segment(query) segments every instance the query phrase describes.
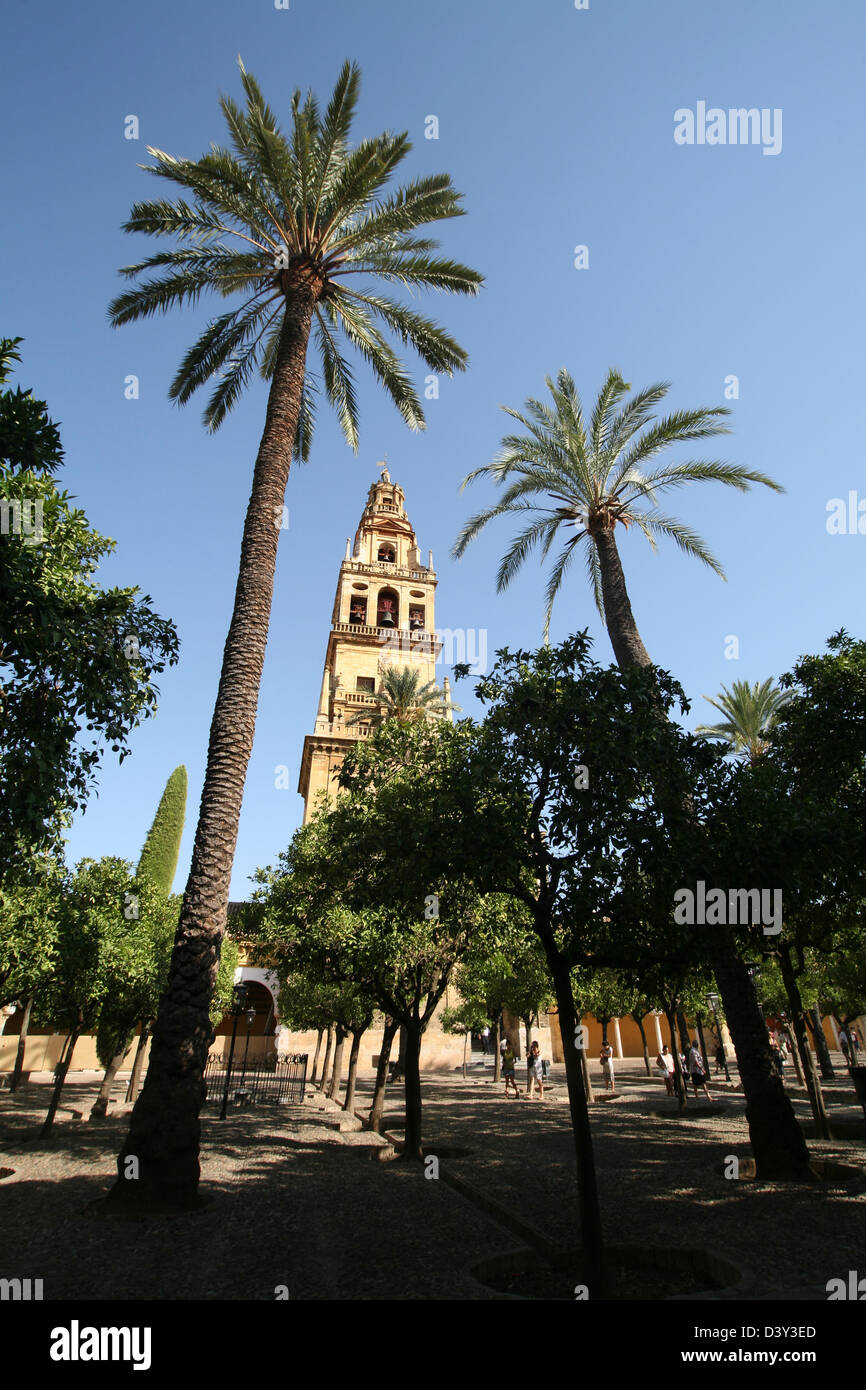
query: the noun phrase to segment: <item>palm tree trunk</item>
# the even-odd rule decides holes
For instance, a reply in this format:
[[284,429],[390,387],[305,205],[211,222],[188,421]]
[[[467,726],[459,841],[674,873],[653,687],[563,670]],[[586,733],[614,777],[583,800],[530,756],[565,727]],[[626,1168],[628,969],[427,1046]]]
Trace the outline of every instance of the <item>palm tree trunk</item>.
[[14,1067],[8,1088],[10,1092],[15,1091],[20,1083],[24,1065],[27,1038],[29,1030],[29,1024],[34,997],[30,996],[25,1003],[24,1016],[22,1020]]
[[618,664],[622,669],[634,665],[651,666],[651,659],[641,639],[633,614],[615,539],[612,531],[600,529],[593,536],[596,545],[600,565],[605,622]]
[[738,1068],[747,1102],[746,1113],[753,1153],[756,1161],[756,1177],[763,1181],[786,1180],[813,1182],[815,1178],[809,1166],[808,1149],[782,1081],[776,1072],[770,1052],[767,1030],[758,1005],[753,982],[743,961],[733,954],[711,961],[736,1052]]
[[[209,1012],[218,966],[247,767],[252,750],[259,691],[268,634],[281,515],[300,412],[307,346],[314,307],[321,285],[306,268],[292,270],[273,377],[243,533],[237,586],[210,732],[207,763],[191,865],[174,946],[168,981],[154,1029],[148,1071],[118,1161],[118,1178],[111,1195],[114,1201],[184,1207],[196,1203],[199,1178],[200,1111],[205,1097],[204,1071],[213,1034]],[[126,1155],[138,1157],[140,1179],[135,1184],[122,1180]]]
[[[736,1051],[738,1066],[747,1102],[747,1117],[758,1177],[763,1180],[815,1181],[808,1163],[808,1152],[790,1100],[773,1066],[767,1031],[748,970],[737,954],[731,941],[720,935],[715,954],[708,961],[715,975]],[[594,536],[600,564],[605,621],[618,665],[624,669],[634,665],[648,665],[652,662],[639,636],[630,603],[613,532],[600,529]]]

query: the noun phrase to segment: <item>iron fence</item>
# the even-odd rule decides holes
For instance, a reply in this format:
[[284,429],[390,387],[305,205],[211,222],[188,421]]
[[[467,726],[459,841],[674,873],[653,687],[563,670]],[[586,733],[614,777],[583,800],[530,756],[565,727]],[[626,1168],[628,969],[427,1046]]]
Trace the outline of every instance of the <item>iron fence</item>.
[[[291,1104],[303,1101],[305,1094],[308,1054],[295,1054],[283,1056],[273,1055],[248,1060],[245,1065],[233,1065],[229,1083],[229,1103],[238,1107],[264,1103],[273,1104]],[[226,1087],[227,1065],[225,1057],[208,1057],[205,1071],[206,1103],[221,1102]]]

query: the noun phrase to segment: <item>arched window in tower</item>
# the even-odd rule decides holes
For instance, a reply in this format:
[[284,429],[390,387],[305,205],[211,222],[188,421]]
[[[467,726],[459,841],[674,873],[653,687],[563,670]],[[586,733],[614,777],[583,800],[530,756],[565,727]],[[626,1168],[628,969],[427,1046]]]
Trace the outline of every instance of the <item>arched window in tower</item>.
[[352,625],[366,625],[367,601],[366,597],[360,597],[352,596],[350,602],[349,623]]
[[409,629],[415,631],[424,629],[424,605],[410,605],[409,612]]
[[382,627],[397,627],[399,623],[399,598],[395,590],[386,588],[379,591],[377,603],[377,626]]
[[379,546],[377,558],[379,562],[395,564],[396,554],[395,549],[393,544],[389,542],[384,542]]

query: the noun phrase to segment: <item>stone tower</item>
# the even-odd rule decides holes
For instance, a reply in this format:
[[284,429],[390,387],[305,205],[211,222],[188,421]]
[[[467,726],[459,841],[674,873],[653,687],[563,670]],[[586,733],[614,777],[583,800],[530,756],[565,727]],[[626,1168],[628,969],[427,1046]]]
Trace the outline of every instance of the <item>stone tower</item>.
[[[376,710],[382,677],[388,666],[418,668],[421,685],[437,679],[436,662],[443,646],[435,636],[435,591],[437,583],[431,550],[423,566],[416,536],[405,510],[403,489],[391,481],[387,468],[382,465],[381,479],[372,485],[353,543],[347,539],[345,557],[340,567],[314,733],[305,737],[298,791],[304,798],[304,824],[318,808],[322,791],[332,800],[336,792],[336,777],[345,754],[358,738],[369,736],[371,726],[362,722],[349,727],[349,721],[366,710]],[[447,676],[442,683],[445,695],[450,696]]]

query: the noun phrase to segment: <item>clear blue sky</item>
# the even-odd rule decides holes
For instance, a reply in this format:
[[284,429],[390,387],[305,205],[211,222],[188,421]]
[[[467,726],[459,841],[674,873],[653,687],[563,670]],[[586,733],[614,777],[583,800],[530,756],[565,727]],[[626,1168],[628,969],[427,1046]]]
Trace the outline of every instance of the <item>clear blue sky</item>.
[[[163,678],[159,715],[136,732],[122,768],[108,753],[98,795],[70,833],[67,856],[138,853],[168,772],[186,762],[192,788],[176,888],[187,874],[212,708],[235,582],[240,536],[267,395],[258,383],[215,438],[203,432],[200,402],[179,410],[166,397],[179,358],[215,309],[213,302],[115,331],[105,308],[122,283],[116,270],[157,246],[119,231],[133,201],[158,192],[141,170],[148,144],[194,158],[225,137],[216,97],[224,90],[239,98],[238,52],[282,117],[295,87],[312,87],[325,99],[346,56],[359,62],[364,77],[357,136],[408,128],[414,143],[403,176],[448,170],[469,214],[442,227],[443,248],[487,276],[479,299],[428,298],[425,305],[470,352],[470,369],[427,405],[428,431],[412,436],[370,378],[362,377],[362,447],[356,458],[322,414],[312,462],[289,478],[290,528],[281,538],[271,632],[231,893],[245,898],[252,869],[274,861],[301,819],[296,783],[303,737],[312,728],[338,567],[382,455],[403,487],[423,551],[432,546],[439,574],[438,625],[487,628],[489,649],[539,644],[544,576],[533,559],[505,596],[495,595],[494,566],[513,529],[496,523],[458,565],[447,554],[466,513],[491,496],[478,487],[460,496],[462,476],[494,455],[507,420],[497,408],[542,392],[544,376],[566,365],[589,400],[612,364],[636,387],[669,379],[671,407],[732,404],[734,434],[705,450],[767,472],[786,486],[786,496],[694,486],[672,495],[666,507],[700,531],[727,568],[727,584],[673,548],[655,554],[631,531],[620,544],[636,618],[652,658],[675,673],[694,701],[693,724],[712,714],[700,697],[733,680],[777,676],[841,625],[862,636],[866,535],[828,535],[827,501],[866,489],[859,418],[863,370],[863,154],[866,12],[857,0],[730,0],[725,4],[595,0],[581,12],[568,0],[410,5],[400,0],[291,0],[287,11],[266,0],[90,4],[10,7],[3,18],[3,334],[25,337],[19,382],[47,399],[67,451],[61,480],[118,550],[102,569],[104,583],[137,584],[180,629],[181,664]],[[770,156],[754,145],[676,145],[674,111],[705,106],[782,109],[782,151]],[[553,640],[588,624],[602,661],[613,657],[577,565],[555,613]],[[277,765],[289,765],[292,790],[274,789]],[[124,117],[139,117],[140,140],[124,139]],[[124,399],[126,375],[140,377],[140,399]],[[574,269],[575,245],[589,246],[589,269]],[[739,400],[723,399],[728,375],[739,377]],[[425,117],[438,116],[439,140],[425,140]],[[725,659],[725,637],[739,637],[739,660]],[[456,694],[468,713],[476,708],[465,681]]]

